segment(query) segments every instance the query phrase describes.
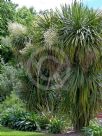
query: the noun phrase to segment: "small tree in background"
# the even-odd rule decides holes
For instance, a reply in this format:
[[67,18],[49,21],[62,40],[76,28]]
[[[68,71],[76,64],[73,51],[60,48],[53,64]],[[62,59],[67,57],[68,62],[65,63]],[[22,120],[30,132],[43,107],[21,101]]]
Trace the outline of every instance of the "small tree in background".
[[0,0],[0,37],[3,37],[4,35],[4,37],[8,35],[8,22],[10,21],[14,21],[15,15],[16,10],[15,12],[15,10],[17,5],[14,4],[10,1]]

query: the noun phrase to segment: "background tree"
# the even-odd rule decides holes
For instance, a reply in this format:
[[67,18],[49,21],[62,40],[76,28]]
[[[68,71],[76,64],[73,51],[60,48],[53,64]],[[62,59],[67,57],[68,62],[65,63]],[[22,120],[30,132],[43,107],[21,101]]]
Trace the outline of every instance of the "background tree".
[[5,36],[9,35],[8,34],[8,22],[10,21],[14,21],[15,14],[15,10],[17,5],[14,4],[10,1],[1,0],[0,3],[0,37]]
[[13,58],[13,54],[12,50],[10,46],[11,45],[10,40],[7,36],[9,36],[8,25],[8,23],[14,21],[15,18],[16,8],[17,5],[13,3],[9,0],[0,0],[0,54],[2,58],[3,58],[5,62],[7,62]]
[[33,24],[36,13],[36,10],[33,8],[29,8],[29,9],[26,7],[21,7],[23,8],[19,8],[16,13],[16,20],[17,22],[22,24],[26,26],[29,26]]
[[35,26],[35,22],[37,18],[37,14],[36,10],[32,7],[28,9],[27,7],[21,7],[23,8],[19,8],[16,13],[15,20],[17,22],[27,27],[28,31],[28,35],[30,35],[28,37],[32,40],[33,40],[33,36],[35,32],[34,30]]

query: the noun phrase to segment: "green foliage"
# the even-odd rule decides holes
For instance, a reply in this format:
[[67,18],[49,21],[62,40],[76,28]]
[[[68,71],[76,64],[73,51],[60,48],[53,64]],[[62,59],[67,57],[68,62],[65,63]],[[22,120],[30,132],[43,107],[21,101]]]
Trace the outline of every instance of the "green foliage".
[[1,124],[4,126],[15,129],[25,131],[33,131],[37,129],[36,122],[33,120],[32,120],[29,118],[30,114],[25,112],[13,109],[9,109],[6,111],[1,116]]
[[83,133],[84,131],[84,135],[87,136],[101,136],[102,134],[102,128],[101,124],[100,124],[98,119],[93,119],[92,121],[91,119],[89,126],[88,127],[84,127],[82,130]]
[[4,113],[3,112],[5,113],[5,111],[11,108],[15,110],[25,111],[26,108],[24,107],[26,107],[24,103],[22,101],[18,96],[19,95],[15,94],[15,92],[12,92],[9,97],[8,95],[5,100],[1,103],[0,104],[0,113]]
[[61,133],[63,129],[63,121],[56,118],[52,118],[50,121],[49,128],[49,132],[56,134]]
[[26,46],[27,40],[27,36],[25,35],[19,35],[16,37],[12,37],[12,43],[13,47],[17,49],[18,50],[22,49]]
[[10,33],[11,42],[14,49],[15,48],[17,50],[23,49],[25,46],[27,42],[29,42],[27,35],[27,31],[26,27],[21,24],[15,22],[13,23],[9,23],[8,25],[8,29]]
[[86,136],[94,136],[93,133],[92,129],[87,127],[86,127],[82,129],[83,135]]
[[16,91],[21,99],[25,102],[26,106],[26,107],[29,111],[33,111],[34,109],[34,112],[36,108],[37,110],[37,100],[38,102],[36,95],[36,90],[35,90],[33,85],[31,81],[29,79],[26,73],[23,69],[21,69],[18,74],[19,81],[16,87]]
[[14,4],[10,1],[0,0],[0,40],[2,36],[4,36],[8,35],[8,23],[9,21],[13,21],[14,20],[15,12],[16,5]]
[[36,13],[36,11],[32,8],[29,9],[25,7],[21,7],[23,8],[19,8],[16,13],[16,20],[17,22],[26,26],[34,25],[33,24],[33,23]]
[[48,126],[49,122],[50,124],[49,118],[48,118],[45,116],[38,116],[37,121],[39,125],[39,126],[42,130],[45,129],[46,130]]
[[[61,133],[64,127],[62,126],[64,126],[64,122],[60,119],[56,119],[58,118],[54,117],[55,118],[51,117],[45,116],[41,114],[30,113],[25,111],[24,109],[25,108],[21,106],[23,105],[17,104],[15,104],[16,106],[7,106],[10,104],[8,102],[8,104],[4,109],[2,112],[1,110],[0,119],[1,126],[2,124],[3,126],[18,130],[27,131],[37,131],[35,130],[42,131],[40,130],[49,131],[51,133]],[[6,99],[6,101],[5,104],[7,101]],[[19,105],[18,106],[17,108],[17,105]],[[1,104],[0,106],[1,108]],[[11,105],[11,102],[10,103]]]
[[53,89],[53,92],[52,90],[47,92],[44,90],[39,89],[39,93],[37,92],[37,88],[29,78],[29,77],[25,70],[21,69],[18,74],[19,81],[17,87],[16,86],[16,91],[19,95],[19,96],[26,104],[28,110],[31,111],[38,111],[44,113],[42,112],[46,113],[50,112],[53,113],[59,108],[57,107],[60,97],[58,98],[56,93]]
[[96,136],[101,136],[102,134],[102,127],[100,126],[92,126],[91,128],[93,132],[93,135]]
[[7,64],[4,64],[4,62],[2,62],[0,72],[0,93],[1,101],[5,99],[6,97],[6,96],[10,95],[14,88],[14,86],[15,86],[17,81],[16,76],[17,71],[14,67]]
[[19,8],[16,13],[15,21],[21,24],[22,24],[27,27],[28,32],[28,36],[32,42],[34,39],[35,35],[36,31],[35,33],[36,30],[35,29],[36,23],[35,23],[37,19],[37,14],[34,8],[32,7],[28,9],[27,7],[21,7],[23,8]]
[[1,45],[0,48],[0,54],[4,61],[6,63],[10,62],[13,58],[14,57],[13,52],[10,46]]
[[101,136],[102,134],[102,127],[97,125],[98,126],[93,125],[95,126],[90,126],[83,129],[84,133],[84,136]]
[[99,28],[101,27],[101,20],[102,18],[99,12],[98,14],[97,11],[87,8],[89,7],[84,7],[82,3],[79,3],[81,4],[75,2],[75,3],[70,6],[70,7],[66,5],[62,7],[62,13],[58,12],[58,17],[61,23],[61,25],[59,29],[59,33],[60,41],[62,41],[64,45],[64,49],[67,53],[70,61],[70,72],[68,75],[68,82],[64,86],[66,85],[68,87],[64,89],[67,90],[64,95],[64,103],[62,108],[67,112],[71,111],[71,115],[73,124],[75,128],[75,129],[79,129],[88,124],[90,119],[96,112],[99,107],[100,103],[99,104],[99,99],[101,99],[100,85],[101,81],[99,77],[99,73],[101,73],[101,69],[102,63],[99,63],[100,58],[101,44],[101,38],[100,36],[101,32]]

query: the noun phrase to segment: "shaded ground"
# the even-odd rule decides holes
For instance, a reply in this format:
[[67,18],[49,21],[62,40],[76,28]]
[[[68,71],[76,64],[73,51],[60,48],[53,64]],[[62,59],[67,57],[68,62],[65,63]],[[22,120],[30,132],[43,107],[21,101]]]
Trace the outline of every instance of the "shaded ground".
[[65,134],[58,134],[54,136],[83,136],[78,133],[72,132],[69,133]]

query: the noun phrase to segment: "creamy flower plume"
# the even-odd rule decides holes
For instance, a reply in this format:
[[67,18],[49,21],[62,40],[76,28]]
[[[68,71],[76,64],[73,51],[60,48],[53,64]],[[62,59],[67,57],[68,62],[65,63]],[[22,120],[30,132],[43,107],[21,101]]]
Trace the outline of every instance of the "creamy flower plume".
[[10,22],[8,25],[8,29],[11,34],[15,36],[18,35],[25,34],[27,31],[26,27],[21,24],[14,22],[15,23]]
[[58,40],[57,32],[51,28],[49,29],[44,33],[44,37],[45,43],[46,44],[50,46],[57,42]]

